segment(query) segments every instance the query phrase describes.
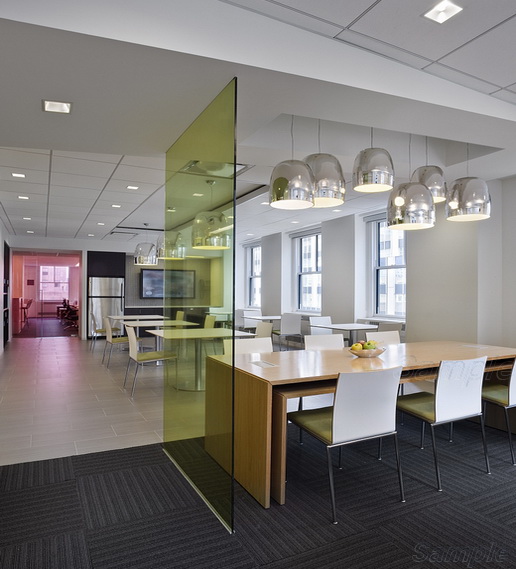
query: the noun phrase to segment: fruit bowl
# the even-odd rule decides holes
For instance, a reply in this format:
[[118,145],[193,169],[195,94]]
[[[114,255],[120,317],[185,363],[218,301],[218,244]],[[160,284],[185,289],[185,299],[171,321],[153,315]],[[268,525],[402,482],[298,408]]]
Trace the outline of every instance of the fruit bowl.
[[363,358],[369,358],[376,357],[380,355],[384,352],[386,348],[375,348],[377,349],[372,349],[354,350],[350,349],[349,351],[354,355]]

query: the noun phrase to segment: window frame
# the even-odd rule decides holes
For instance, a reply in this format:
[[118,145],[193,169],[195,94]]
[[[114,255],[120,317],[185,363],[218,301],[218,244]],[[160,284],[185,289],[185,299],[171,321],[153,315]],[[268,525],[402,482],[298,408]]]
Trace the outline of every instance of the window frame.
[[[320,314],[322,307],[322,266],[323,262],[322,251],[322,237],[320,228],[317,229],[291,235],[293,242],[293,263],[295,279],[294,287],[295,291],[294,309],[299,312],[313,314]],[[302,306],[302,301],[303,291],[302,282],[303,278],[310,275],[319,275],[320,282],[318,292],[315,293],[319,300],[317,307]],[[316,253],[315,258],[315,270],[303,270],[303,249],[302,244],[304,239],[316,237],[316,242],[315,249]]]
[[[253,243],[255,244],[246,245],[246,284],[245,288],[246,302],[246,307],[251,308],[261,308],[261,283],[262,273],[261,269],[262,265],[262,259],[261,254],[262,250],[261,243]],[[254,288],[253,283],[258,279],[260,283],[259,291],[260,290],[259,299],[259,303],[253,303],[252,297]],[[258,248],[260,251],[260,270],[258,274],[255,271],[254,254]]]
[[[406,319],[406,237],[405,232],[398,230],[389,230],[386,226],[386,213],[376,215],[368,217],[364,220],[367,224],[368,264],[368,280],[370,289],[368,307],[368,313],[373,317],[389,319]],[[404,298],[404,307],[403,312],[385,313],[380,311],[380,274],[389,271],[396,271],[401,269],[405,271],[405,278],[403,284],[404,290],[401,294]],[[391,232],[391,235],[396,237],[398,242],[399,237],[403,237],[403,263],[397,262],[398,256],[393,256],[394,262],[387,264],[381,264],[380,259],[381,244],[380,237],[380,232],[382,226],[386,229]],[[395,275],[394,284],[396,290],[396,276]],[[394,294],[398,296],[395,290]]]

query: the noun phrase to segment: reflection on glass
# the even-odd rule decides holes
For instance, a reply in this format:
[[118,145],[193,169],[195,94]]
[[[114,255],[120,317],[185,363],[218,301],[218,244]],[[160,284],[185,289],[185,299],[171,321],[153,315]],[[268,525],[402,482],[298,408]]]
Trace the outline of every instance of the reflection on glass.
[[[174,327],[165,333],[164,349],[178,354],[177,384],[173,367],[165,368],[164,395],[164,449],[227,527],[233,528],[233,496],[232,367],[228,365],[225,377],[211,373],[211,357],[222,353],[222,338],[213,338],[215,334],[233,335],[232,327],[204,328],[205,318],[213,308],[221,314],[233,314],[233,251],[235,124],[236,81],[232,81],[198,117],[167,152],[166,202],[164,248],[172,249],[177,243],[178,231],[181,236],[181,256],[165,255],[164,313],[167,318],[186,320],[185,324]],[[201,250],[192,247],[200,237],[193,234],[192,223],[200,214],[203,220],[232,220],[216,226],[207,223],[208,233],[202,237]],[[232,248],[218,248],[219,241]],[[211,192],[206,191],[207,184],[213,187]]]

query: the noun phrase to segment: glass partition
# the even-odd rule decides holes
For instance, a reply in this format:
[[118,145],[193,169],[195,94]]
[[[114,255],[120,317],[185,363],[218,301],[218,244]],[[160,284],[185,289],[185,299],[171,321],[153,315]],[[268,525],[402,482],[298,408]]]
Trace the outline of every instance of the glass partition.
[[164,350],[177,354],[177,370],[174,362],[165,367],[164,396],[164,449],[229,530],[233,528],[233,434],[232,430],[233,402],[233,369],[230,362],[225,378],[215,377],[210,372],[210,358],[223,354],[223,338],[233,336],[232,326],[234,277],[233,226],[234,218],[236,80],[235,78],[198,117],[167,152],[166,205],[164,241],[158,255],[164,259],[164,313],[167,318],[179,321],[164,332]]

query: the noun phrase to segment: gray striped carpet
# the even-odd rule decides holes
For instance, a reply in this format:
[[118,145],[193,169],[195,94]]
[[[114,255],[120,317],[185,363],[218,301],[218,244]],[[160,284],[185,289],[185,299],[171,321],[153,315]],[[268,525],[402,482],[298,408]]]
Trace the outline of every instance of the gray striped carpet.
[[0,569],[242,569],[264,567],[269,569],[456,568],[516,568],[516,467],[512,467],[505,434],[488,428],[492,475],[485,474],[479,427],[471,421],[456,425],[454,443],[447,442],[445,429],[437,434],[442,466],[443,492],[436,492],[431,448],[418,449],[418,423],[408,418],[399,429],[407,502],[399,502],[397,479],[391,441],[385,441],[382,462],[376,460],[376,443],[365,443],[344,449],[344,470],[335,470],[339,525],[331,525],[327,476],[324,447],[307,437],[300,447],[293,427],[289,434],[287,505],[274,504],[266,511],[237,485],[235,493],[235,533],[231,536],[205,506],[158,445],[0,467]]

